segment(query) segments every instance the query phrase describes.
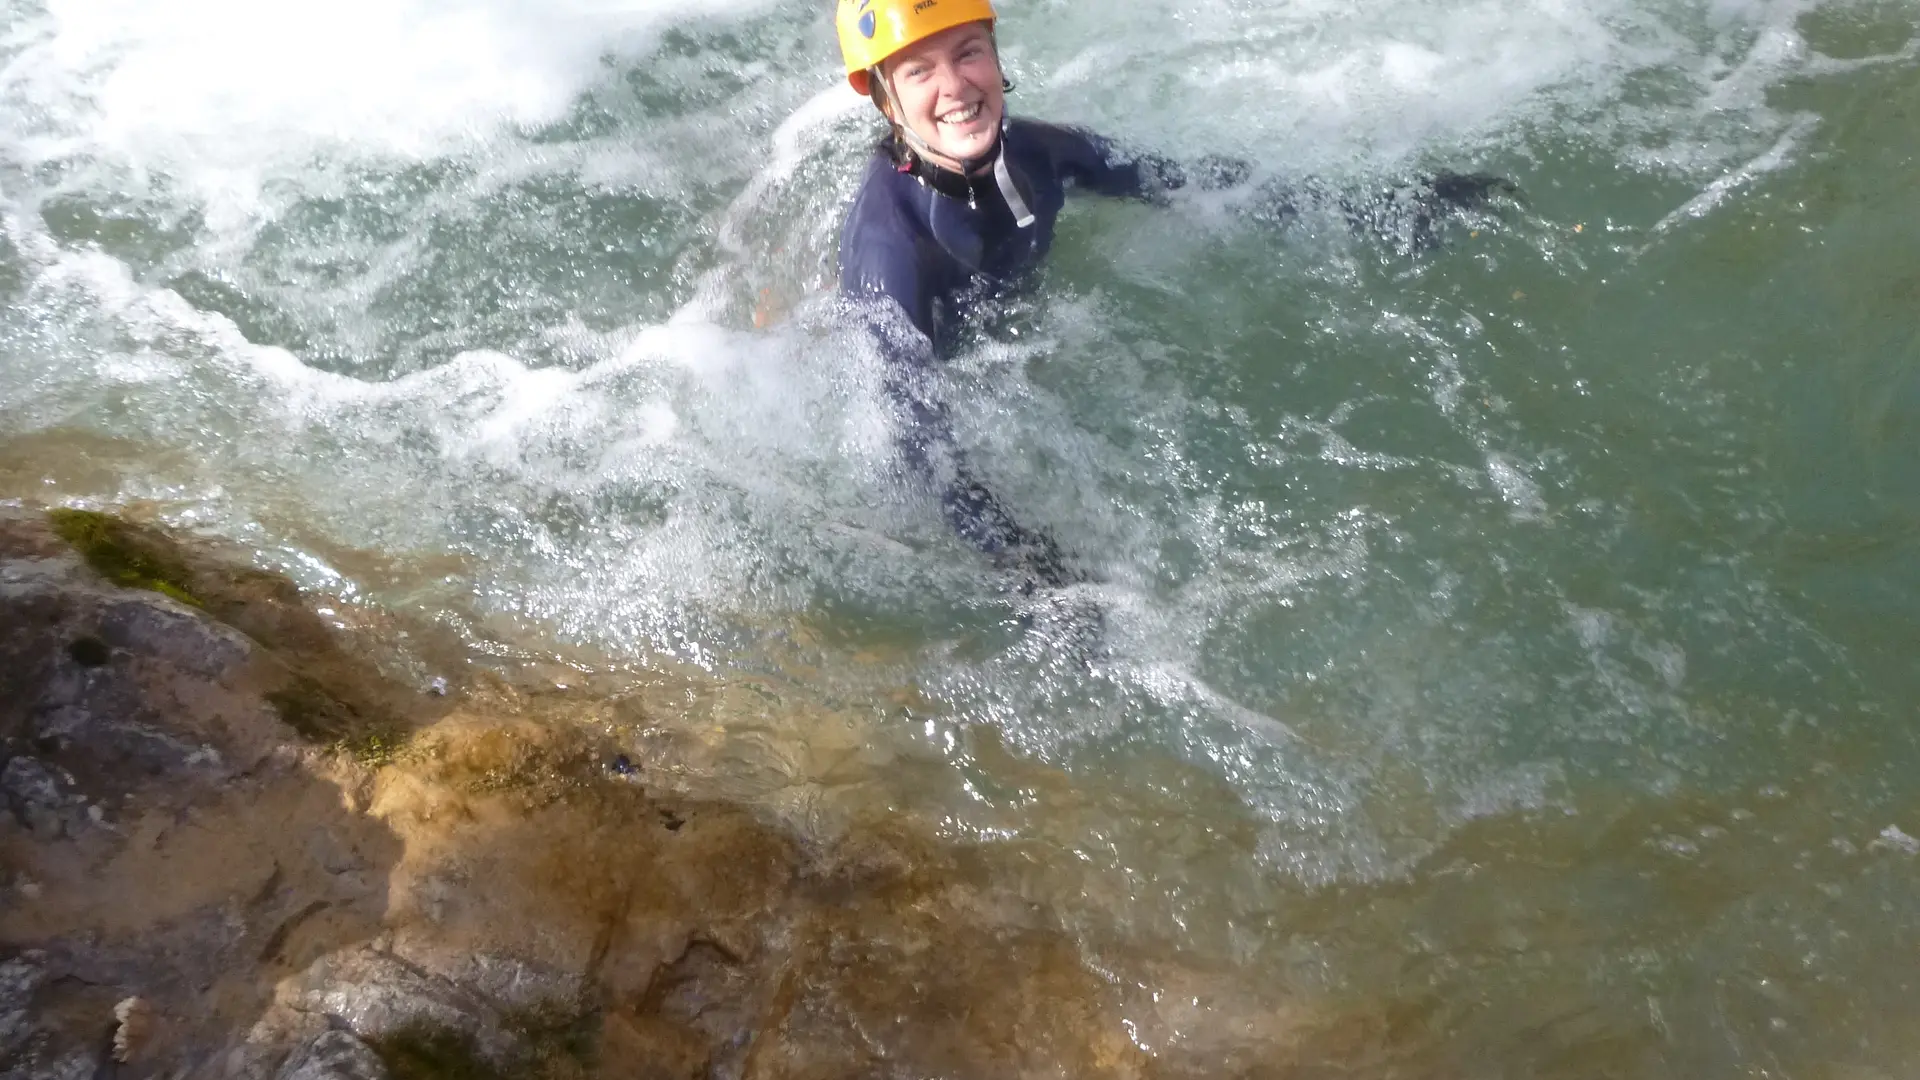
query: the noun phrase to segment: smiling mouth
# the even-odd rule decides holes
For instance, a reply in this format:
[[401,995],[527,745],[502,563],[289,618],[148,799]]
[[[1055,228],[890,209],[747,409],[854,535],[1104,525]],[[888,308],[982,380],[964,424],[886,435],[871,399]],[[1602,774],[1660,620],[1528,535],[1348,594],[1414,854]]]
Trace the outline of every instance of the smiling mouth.
[[981,103],[974,104],[953,110],[939,117],[939,121],[942,125],[961,126],[967,125],[979,118],[983,111],[983,107]]

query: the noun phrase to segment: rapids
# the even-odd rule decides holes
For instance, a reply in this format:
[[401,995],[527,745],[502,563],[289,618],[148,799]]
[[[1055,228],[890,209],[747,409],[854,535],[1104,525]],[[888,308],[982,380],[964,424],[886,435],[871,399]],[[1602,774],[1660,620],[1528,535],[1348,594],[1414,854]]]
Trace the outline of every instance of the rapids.
[[[1030,895],[1098,955],[1178,957],[1231,983],[1385,1019],[1354,1036],[1359,1060],[1486,1075],[1903,1076],[1920,1060],[1912,942],[1920,927],[1920,663],[1920,128],[1920,7],[1909,0],[1005,1],[1002,35],[1018,113],[1077,124],[1176,156],[1236,153],[1267,177],[1366,186],[1442,166],[1508,174],[1524,193],[1416,255],[1312,217],[1281,230],[1247,220],[1230,192],[1159,207],[1073,204],[1040,286],[978,327],[947,371],[962,439],[1022,518],[1047,526],[1096,578],[1055,599],[1018,600],[895,477],[876,357],[831,297],[837,221],[876,125],[838,80],[826,4],[817,0],[355,0],[323,7],[220,0],[0,0],[0,498],[143,508],[174,524],[235,539],[312,589],[431,617],[464,636],[474,665],[545,661],[632,674],[690,665],[754,690],[711,711],[743,784],[825,819],[847,801],[884,801],[1031,863]],[[1192,1027],[1171,1007],[1128,1028],[1149,1051]]]

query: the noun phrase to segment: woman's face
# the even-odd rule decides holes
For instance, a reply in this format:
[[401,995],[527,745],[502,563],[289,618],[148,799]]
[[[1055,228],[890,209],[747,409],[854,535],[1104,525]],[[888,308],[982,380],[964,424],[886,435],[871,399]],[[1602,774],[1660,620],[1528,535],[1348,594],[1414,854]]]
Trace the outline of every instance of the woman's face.
[[994,144],[1004,108],[1003,79],[992,34],[986,23],[971,23],[944,30],[894,55],[883,66],[882,73],[891,87],[895,103],[903,115],[892,118],[912,128],[941,159],[934,163],[956,169],[988,152]]

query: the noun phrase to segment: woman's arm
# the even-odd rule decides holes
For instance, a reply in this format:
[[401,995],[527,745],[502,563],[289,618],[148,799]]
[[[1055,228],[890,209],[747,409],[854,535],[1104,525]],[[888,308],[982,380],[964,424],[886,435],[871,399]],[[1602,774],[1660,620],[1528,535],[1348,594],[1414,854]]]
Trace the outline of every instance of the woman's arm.
[[[1341,215],[1356,231],[1397,242],[1413,250],[1423,250],[1438,243],[1437,224],[1448,216],[1487,205],[1497,195],[1518,193],[1517,185],[1504,177],[1443,171],[1372,192],[1335,191],[1312,181],[1294,184],[1268,181],[1257,186],[1246,212],[1255,219],[1279,224],[1294,220],[1303,210],[1323,207]],[[1191,187],[1203,191],[1227,190],[1246,184],[1255,172],[1251,164],[1241,159],[1208,154],[1188,166],[1157,154],[1124,151],[1102,137],[1078,129],[1029,122],[1031,135],[1046,144],[1063,177],[1079,187],[1110,197],[1137,199],[1163,205],[1169,203],[1171,193]]]
[[1043,145],[1062,179],[1072,186],[1110,197],[1135,199],[1164,204],[1169,194],[1191,185],[1200,190],[1222,190],[1247,182],[1252,169],[1245,161],[1215,156],[1202,157],[1191,168],[1157,154],[1124,152],[1109,141],[1085,130],[1031,121],[1021,121],[1022,136]]
[[1517,195],[1519,186],[1505,178],[1488,174],[1459,174],[1445,171],[1365,192],[1335,190],[1314,182],[1289,185],[1270,181],[1259,186],[1247,211],[1257,220],[1278,225],[1285,225],[1309,210],[1342,217],[1353,231],[1386,241],[1409,253],[1428,250],[1440,244],[1439,225],[1447,218],[1488,205],[1498,195]]
[[1019,574],[1022,591],[1030,592],[1037,586],[1060,587],[1085,577],[1070,567],[1058,545],[1046,533],[1022,526],[1000,500],[974,476],[955,439],[945,402],[940,398],[935,373],[934,319],[932,295],[909,254],[871,248],[842,257],[842,294],[857,304],[883,358],[885,391],[902,414],[896,444],[913,480],[939,492],[943,514],[956,534],[993,559],[996,565]]

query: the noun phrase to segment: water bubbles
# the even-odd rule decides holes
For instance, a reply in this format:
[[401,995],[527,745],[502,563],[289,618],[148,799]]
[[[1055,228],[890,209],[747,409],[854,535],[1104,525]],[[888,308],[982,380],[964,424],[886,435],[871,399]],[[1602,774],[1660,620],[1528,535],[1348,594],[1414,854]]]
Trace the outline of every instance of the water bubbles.
[[1896,825],[1888,825],[1879,834],[1875,841],[1869,847],[1873,849],[1884,850],[1909,856],[1920,856],[1920,840],[1907,833]]

